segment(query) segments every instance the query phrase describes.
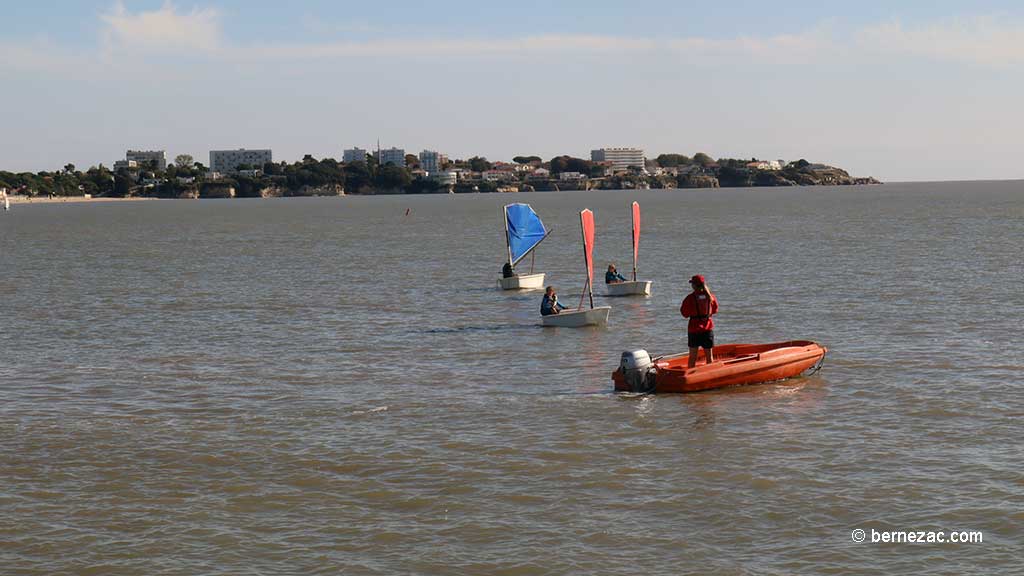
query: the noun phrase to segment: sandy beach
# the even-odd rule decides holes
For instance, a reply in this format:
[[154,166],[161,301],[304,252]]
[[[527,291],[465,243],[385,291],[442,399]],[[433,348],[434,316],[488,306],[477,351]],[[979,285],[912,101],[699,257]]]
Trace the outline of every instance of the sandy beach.
[[[18,195],[8,195],[11,205],[20,204],[66,203],[101,202],[145,201],[148,200],[156,200],[156,198],[136,197],[121,198],[117,197],[95,197],[89,198],[82,196],[57,196],[53,197],[45,196],[39,196],[33,197]],[[2,197],[0,197],[0,202],[2,202]]]

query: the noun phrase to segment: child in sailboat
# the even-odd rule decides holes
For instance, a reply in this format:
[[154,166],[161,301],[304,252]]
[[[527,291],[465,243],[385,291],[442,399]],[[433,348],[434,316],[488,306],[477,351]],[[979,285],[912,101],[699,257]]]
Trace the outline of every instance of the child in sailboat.
[[548,286],[545,291],[541,307],[541,315],[544,316],[556,314],[565,309],[566,307],[558,303],[556,291],[553,286]]
[[621,275],[617,273],[617,269],[613,264],[609,264],[605,277],[606,284],[620,283],[626,281],[626,278]]

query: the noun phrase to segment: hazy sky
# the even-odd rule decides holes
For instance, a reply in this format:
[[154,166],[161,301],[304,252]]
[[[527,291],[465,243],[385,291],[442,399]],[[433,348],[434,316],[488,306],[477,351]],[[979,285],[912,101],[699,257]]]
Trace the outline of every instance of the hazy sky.
[[477,154],[505,161],[518,154],[588,156],[592,147],[641,146],[649,156],[669,152],[825,162],[886,180],[1024,178],[1021,140],[1024,134],[1024,5],[1016,2],[887,1],[687,2],[677,0],[626,2],[566,1],[309,1],[213,0],[198,2],[0,0],[0,113],[0,170],[53,170],[71,161],[81,168],[122,158],[126,148],[160,148],[207,162],[209,149],[271,147],[276,160],[296,160],[306,153],[339,158],[346,147],[397,146],[414,153],[429,147],[459,158]]

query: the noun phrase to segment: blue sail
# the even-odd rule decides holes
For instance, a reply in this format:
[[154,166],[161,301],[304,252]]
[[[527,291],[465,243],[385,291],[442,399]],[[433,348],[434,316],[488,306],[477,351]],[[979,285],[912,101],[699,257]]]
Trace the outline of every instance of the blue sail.
[[511,262],[513,266],[520,260],[528,254],[546,237],[548,233],[539,217],[528,204],[510,204],[505,206],[507,233],[507,237]]

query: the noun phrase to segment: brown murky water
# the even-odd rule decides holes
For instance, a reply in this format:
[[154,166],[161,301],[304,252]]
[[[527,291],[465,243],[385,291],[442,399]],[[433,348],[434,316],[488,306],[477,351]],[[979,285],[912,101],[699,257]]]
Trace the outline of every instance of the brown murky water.
[[[1024,309],[1024,183],[898,184],[868,188],[617,192],[16,206],[0,218],[0,561],[11,574],[579,574],[1008,573],[1019,568],[1024,519],[1022,313]],[[682,350],[685,327],[677,311],[686,277],[704,273],[723,304],[716,329],[720,343],[814,338],[832,350],[821,373],[783,383],[683,396],[612,395],[609,376],[622,350],[642,347],[659,354]],[[629,268],[629,203],[636,198],[645,212],[640,275],[655,281],[648,299],[597,299],[614,307],[608,329],[538,328],[539,293],[509,294],[494,289],[504,251],[499,206],[508,201],[530,202],[555,231],[538,252],[537,265],[572,303],[583,287],[577,211],[588,206],[597,215],[597,261]],[[854,530],[982,531],[982,544],[853,543]]]

